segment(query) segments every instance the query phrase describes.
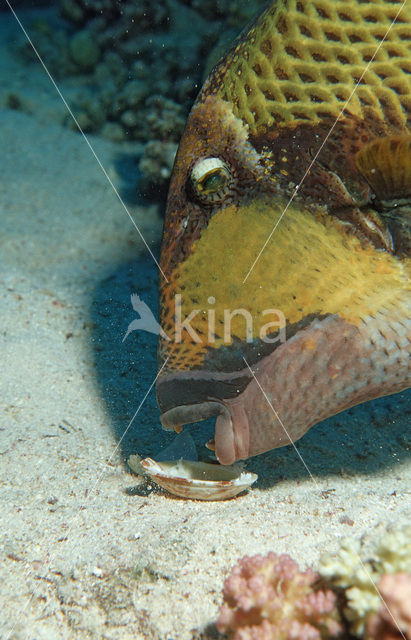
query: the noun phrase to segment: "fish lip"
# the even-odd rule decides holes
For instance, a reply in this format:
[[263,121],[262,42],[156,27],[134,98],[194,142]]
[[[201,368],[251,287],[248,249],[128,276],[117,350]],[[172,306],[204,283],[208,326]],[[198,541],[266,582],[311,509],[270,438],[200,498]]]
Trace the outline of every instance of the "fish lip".
[[172,408],[163,413],[160,418],[163,426],[166,430],[172,430],[174,427],[194,422],[198,422],[220,414],[227,411],[223,403],[215,400],[211,400],[200,403],[196,403],[188,405],[179,405]]

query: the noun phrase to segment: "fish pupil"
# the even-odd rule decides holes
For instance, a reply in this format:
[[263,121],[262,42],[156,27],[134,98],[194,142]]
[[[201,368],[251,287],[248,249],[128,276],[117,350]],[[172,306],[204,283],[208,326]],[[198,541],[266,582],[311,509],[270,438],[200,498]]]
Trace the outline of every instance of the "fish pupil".
[[227,181],[226,177],[224,173],[221,169],[216,169],[205,176],[199,183],[199,187],[203,193],[204,192],[213,193],[219,191],[223,187],[224,187]]

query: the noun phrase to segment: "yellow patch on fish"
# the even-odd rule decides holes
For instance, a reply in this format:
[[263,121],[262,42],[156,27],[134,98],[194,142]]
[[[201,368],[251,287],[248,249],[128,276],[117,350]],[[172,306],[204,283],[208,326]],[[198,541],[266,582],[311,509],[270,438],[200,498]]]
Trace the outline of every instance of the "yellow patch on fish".
[[[224,333],[224,310],[247,309],[253,317],[252,338],[258,337],[262,327],[275,315],[263,316],[264,309],[280,309],[289,324],[300,322],[307,315],[337,314],[357,326],[363,317],[375,314],[381,307],[392,308],[394,314],[403,313],[411,294],[411,287],[402,264],[388,253],[377,253],[360,242],[356,237],[346,233],[323,215],[317,219],[309,211],[291,206],[275,233],[272,249],[263,253],[247,281],[243,284],[245,274],[244,265],[250,265],[283,211],[269,200],[262,200],[237,208],[234,204],[215,214],[199,240],[195,243],[191,254],[176,271],[176,282],[185,282],[181,307],[182,317],[187,317],[193,309],[203,310],[189,323],[202,339],[202,343],[194,343],[187,332],[182,333],[182,344],[169,345],[170,365],[185,368],[191,366],[208,348],[217,349],[227,342]],[[238,314],[231,319],[231,338],[246,339],[246,324],[243,314]],[[211,307],[215,315],[215,342],[208,341],[209,317],[207,311]],[[243,230],[248,227],[253,229],[253,235],[245,238]],[[241,255],[236,251],[235,247],[241,247]],[[216,300],[210,305],[210,297]]]

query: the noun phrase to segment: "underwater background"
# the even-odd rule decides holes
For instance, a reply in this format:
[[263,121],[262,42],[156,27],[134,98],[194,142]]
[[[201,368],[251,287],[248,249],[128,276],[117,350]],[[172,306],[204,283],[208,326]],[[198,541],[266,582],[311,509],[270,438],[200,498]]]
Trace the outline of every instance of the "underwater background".
[[[271,551],[291,553],[301,564],[315,563],[322,551],[335,549],[344,535],[358,538],[366,532],[411,520],[411,391],[361,405],[317,425],[295,445],[312,474],[311,478],[291,446],[248,459],[246,467],[260,476],[250,493],[232,502],[206,504],[175,499],[130,472],[126,462],[129,455],[154,456],[175,437],[162,430],[152,384],[157,373],[156,336],[135,331],[122,342],[129,324],[135,317],[129,298],[135,292],[156,312],[158,275],[152,255],[158,258],[167,189],[177,146],[191,105],[205,77],[224,50],[264,3],[240,0],[122,0],[69,0],[35,2],[11,0],[0,5],[0,136],[1,306],[2,318],[0,391],[3,402],[0,430],[0,492],[4,524],[0,533],[0,638],[126,638],[181,639],[217,637],[213,625],[221,599],[222,580],[239,555]],[[206,423],[189,428],[202,458],[208,455],[203,445],[212,426]]]

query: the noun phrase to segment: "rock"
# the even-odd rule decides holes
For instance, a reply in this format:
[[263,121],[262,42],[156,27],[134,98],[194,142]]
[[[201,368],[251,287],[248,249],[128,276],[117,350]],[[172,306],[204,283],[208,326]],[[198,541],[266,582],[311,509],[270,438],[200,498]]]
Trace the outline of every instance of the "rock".
[[83,71],[88,71],[93,69],[99,61],[101,53],[100,49],[92,33],[86,30],[84,30],[75,34],[72,38],[69,45],[70,55],[74,63]]

